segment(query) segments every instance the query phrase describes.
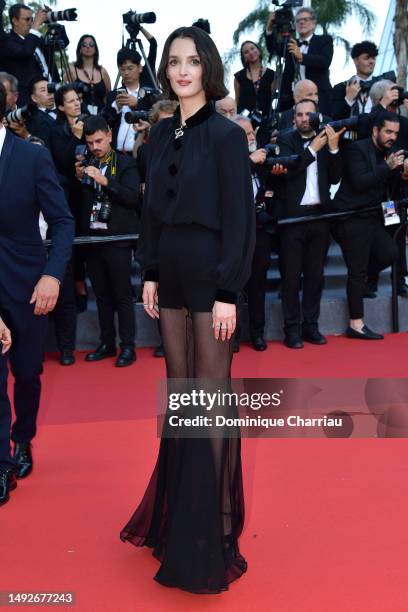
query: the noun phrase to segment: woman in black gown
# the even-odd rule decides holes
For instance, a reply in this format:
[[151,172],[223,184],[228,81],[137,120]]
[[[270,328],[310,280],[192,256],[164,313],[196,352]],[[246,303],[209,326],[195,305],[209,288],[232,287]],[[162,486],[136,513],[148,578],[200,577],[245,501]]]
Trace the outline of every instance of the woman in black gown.
[[240,53],[243,69],[234,74],[234,87],[238,113],[240,113],[245,109],[252,111],[257,110],[262,111],[263,116],[269,116],[271,109],[272,98],[274,79],[275,75],[274,71],[262,65],[262,52],[259,46],[255,43],[251,41],[244,41],[241,46]]
[[[237,125],[215,112],[213,101],[225,97],[222,61],[212,40],[201,28],[187,27],[174,31],[166,41],[158,75],[165,97],[179,100],[180,104],[173,118],[164,119],[151,128],[141,235],[140,258],[144,275],[143,299],[146,312],[153,318],[160,317],[169,388],[183,379],[192,378],[223,384],[229,380],[235,327],[237,297],[249,277],[254,244],[254,210],[247,143],[244,131]],[[162,437],[157,463],[142,501],[121,533],[121,540],[152,547],[154,556],[162,562],[155,579],[163,585],[174,586],[196,593],[217,593],[227,589],[229,583],[246,571],[246,561],[239,552],[238,539],[242,531],[244,518],[240,438],[226,435],[222,437],[211,436],[194,439],[183,437]]]

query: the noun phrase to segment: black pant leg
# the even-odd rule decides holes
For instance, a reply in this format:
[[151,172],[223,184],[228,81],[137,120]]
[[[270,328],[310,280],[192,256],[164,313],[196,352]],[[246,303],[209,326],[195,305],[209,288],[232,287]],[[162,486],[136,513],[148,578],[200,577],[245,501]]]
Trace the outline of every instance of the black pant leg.
[[11,330],[13,342],[12,346],[8,354],[12,373],[15,379],[14,388],[14,408],[16,419],[12,427],[11,434],[12,439],[17,442],[27,442],[34,438],[36,431],[36,422],[39,406],[41,390],[41,381],[40,376],[43,370],[43,365],[48,318],[44,315],[38,316],[33,314],[35,305],[24,303],[14,303],[1,304],[2,310],[2,316],[6,324]]
[[299,225],[292,225],[284,226],[279,229],[280,261],[280,266],[282,278],[282,286],[281,291],[283,316],[284,320],[284,330],[286,334],[300,334],[301,313],[299,296],[300,282],[303,264],[304,244],[304,228]]
[[381,220],[376,217],[353,217],[338,222],[333,233],[338,243],[340,244],[348,272],[347,281],[347,295],[349,310],[350,319],[360,319],[364,317],[364,297],[370,254],[374,237],[378,227],[381,225]]
[[68,265],[60,288],[60,292],[56,306],[52,314],[55,324],[56,337],[59,350],[67,349],[74,350],[76,342],[76,331],[77,313],[75,297],[74,278],[74,266],[72,258]]
[[10,443],[11,421],[12,418],[10,402],[8,396],[7,389],[8,369],[6,356],[0,356],[0,466],[16,466],[10,452]]
[[323,221],[310,221],[304,228],[306,239],[304,248],[303,267],[303,294],[302,298],[303,328],[306,330],[317,329],[320,310],[321,297],[323,288],[324,272],[324,267],[330,242],[330,235],[328,222]]
[[246,291],[248,299],[248,308],[250,332],[252,336],[264,335],[265,319],[265,299],[267,279],[267,273],[270,265],[271,245],[272,235],[262,229],[257,229],[255,249],[253,258],[251,276],[246,286]]
[[113,292],[110,283],[110,278],[104,254],[107,245],[94,245],[88,247],[86,257],[86,262],[88,274],[95,294],[97,306],[100,329],[100,341],[113,349],[116,345],[116,333],[114,323],[115,304]]
[[115,305],[118,315],[119,334],[122,347],[127,346],[134,347],[135,342],[136,328],[132,293],[131,280],[132,247],[118,244],[106,245],[104,256]]

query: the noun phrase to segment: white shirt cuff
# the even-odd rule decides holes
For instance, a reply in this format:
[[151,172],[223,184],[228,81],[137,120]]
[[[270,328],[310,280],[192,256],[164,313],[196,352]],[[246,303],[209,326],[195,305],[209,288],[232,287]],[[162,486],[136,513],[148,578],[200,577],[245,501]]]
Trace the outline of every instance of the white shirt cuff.
[[309,146],[308,145],[308,149],[312,154],[315,159],[317,157],[317,153]]
[[334,155],[335,153],[336,155],[339,151],[339,148],[338,148],[334,150],[329,149],[329,152]]
[[122,111],[120,111],[118,106],[116,102],[116,100],[112,103],[112,107],[117,111],[115,112],[119,113]]
[[31,28],[30,33],[35,35],[36,36],[40,38],[42,37],[42,35],[38,30],[32,29]]
[[354,100],[350,102],[347,98],[346,96],[345,99],[344,97],[346,103],[351,107],[354,105],[355,100]]

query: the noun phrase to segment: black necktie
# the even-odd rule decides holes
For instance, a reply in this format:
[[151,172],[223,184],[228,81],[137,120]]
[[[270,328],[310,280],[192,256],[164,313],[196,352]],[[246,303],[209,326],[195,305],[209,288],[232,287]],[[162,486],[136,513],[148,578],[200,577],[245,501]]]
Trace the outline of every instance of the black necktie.
[[302,40],[298,41],[299,48],[300,47],[303,45],[306,46],[309,46],[309,42],[306,40]]

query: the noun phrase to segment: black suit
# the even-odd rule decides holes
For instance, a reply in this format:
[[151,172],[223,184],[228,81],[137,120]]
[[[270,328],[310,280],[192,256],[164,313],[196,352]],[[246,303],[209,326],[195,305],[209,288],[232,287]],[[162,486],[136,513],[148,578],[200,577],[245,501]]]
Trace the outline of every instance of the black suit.
[[0,38],[0,54],[5,70],[16,77],[19,83],[19,91],[18,106],[22,106],[30,102],[29,90],[28,87],[31,80],[38,77],[43,76],[43,69],[35,55],[35,49],[39,48],[42,52],[46,60],[50,58],[52,59],[48,68],[49,73],[52,75],[53,81],[60,81],[58,70],[54,64],[52,54],[49,53],[49,49],[45,46],[43,38],[30,33],[24,39],[11,30],[10,34]]
[[[89,246],[86,255],[87,269],[96,298],[101,332],[101,342],[112,348],[116,345],[116,333],[114,323],[114,311],[118,311],[119,334],[122,347],[133,347],[135,340],[135,322],[132,297],[131,280],[132,242],[120,242]],[[81,235],[115,235],[132,234],[138,232],[138,218],[137,214],[139,193],[139,177],[135,160],[117,153],[116,177],[112,177],[111,166],[107,169],[108,186],[104,190],[111,203],[111,211],[107,229],[90,229],[91,212],[95,199],[94,188],[83,186],[82,191],[79,227]]]
[[[305,78],[313,81],[318,88],[319,96],[319,106],[322,113],[329,115],[331,114],[331,95],[332,89],[329,76],[329,70],[333,55],[333,40],[331,36],[327,35],[313,35],[309,43],[308,50],[303,56],[303,64],[305,67]],[[285,65],[281,87],[281,102],[279,110],[287,110],[293,106],[292,85],[294,81],[298,64],[291,53],[287,52]],[[276,54],[276,42],[273,34],[266,34],[266,42],[268,50],[271,54]]]
[[55,119],[51,116],[45,111],[39,109],[33,116],[26,120],[27,129],[31,135],[42,139],[46,147],[50,150],[50,134],[55,125]]
[[[18,442],[28,442],[35,436],[37,415],[41,388],[40,376],[42,369],[47,317],[34,315],[34,305],[29,303],[35,286],[43,274],[52,276],[62,281],[65,269],[70,256],[74,230],[74,224],[62,190],[59,185],[51,157],[45,148],[29,144],[8,132],[0,158],[0,250],[1,262],[0,289],[0,313],[6,324],[11,330],[13,341],[9,354],[11,369],[15,378],[14,395],[14,405],[16,420],[12,428],[12,439]],[[10,457],[10,404],[7,393],[7,364],[5,358],[0,357],[0,463],[13,463]],[[38,219],[41,211],[52,230],[52,245],[47,255],[40,235]]]
[[[384,226],[382,214],[379,207],[378,212],[364,213],[337,222],[332,234],[341,246],[348,270],[347,293],[350,315],[350,319],[359,319],[364,317],[364,305],[363,300],[369,264],[371,258],[371,273],[377,272],[391,265],[397,257],[398,252],[395,244]],[[347,148],[344,155],[344,174],[342,182],[333,202],[334,209],[345,211],[379,204],[386,199],[399,197],[403,188],[398,171],[392,172],[371,139],[351,143]]]
[[[329,244],[329,224],[323,220],[279,226],[280,267],[282,276],[282,303],[285,335],[290,336],[300,336],[301,312],[299,298],[300,281],[303,273],[303,294],[302,299],[303,331],[307,333],[317,330],[323,280],[324,264]],[[301,203],[308,183],[307,170],[309,165],[315,162],[315,158],[309,148],[305,148],[305,142],[297,131],[278,139],[282,155],[300,154],[301,158],[300,167],[281,176],[275,196],[277,218],[281,219],[320,213],[328,209],[330,204],[330,186],[339,182],[342,170],[340,153],[330,153],[326,147],[317,153],[318,188],[320,199],[320,206],[306,206]]]

